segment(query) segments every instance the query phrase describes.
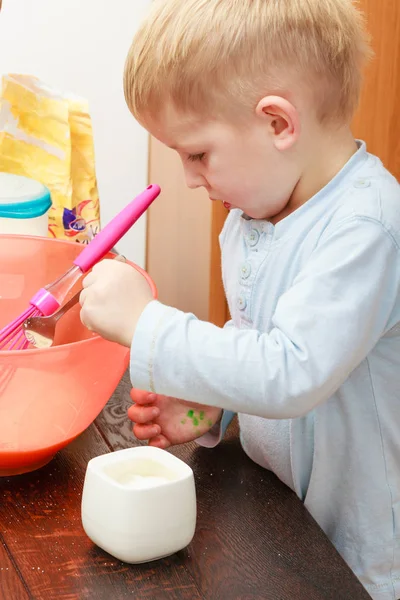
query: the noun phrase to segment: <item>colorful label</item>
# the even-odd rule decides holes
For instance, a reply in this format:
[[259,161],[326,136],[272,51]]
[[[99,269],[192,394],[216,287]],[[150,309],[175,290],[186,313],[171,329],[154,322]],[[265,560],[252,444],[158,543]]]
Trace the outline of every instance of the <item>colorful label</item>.
[[47,86],[34,77],[18,75],[8,75],[3,77],[0,111],[0,171],[28,177],[42,183],[51,191],[52,207],[49,212],[49,236],[57,238],[73,240],[80,243],[87,243],[98,233],[100,226],[100,211],[95,166],[93,134],[87,101],[80,98],[63,95]]

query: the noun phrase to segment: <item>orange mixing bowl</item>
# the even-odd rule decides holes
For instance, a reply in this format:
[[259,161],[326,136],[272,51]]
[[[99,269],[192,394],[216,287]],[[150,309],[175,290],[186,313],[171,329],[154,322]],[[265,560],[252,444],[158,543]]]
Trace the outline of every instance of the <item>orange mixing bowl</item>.
[[[19,474],[37,469],[51,460],[55,453],[67,445],[85,430],[101,412],[116,388],[129,363],[129,349],[107,341],[91,333],[81,324],[78,305],[64,316],[57,328],[56,345],[50,348],[19,351],[0,351],[0,476]],[[10,322],[27,308],[30,299],[38,289],[51,282],[65,272],[82,249],[80,245],[67,241],[11,235],[0,235],[0,329]],[[138,267],[130,263],[144,274],[156,297],[156,289],[149,276]],[[70,293],[68,298],[79,290],[79,282]]]

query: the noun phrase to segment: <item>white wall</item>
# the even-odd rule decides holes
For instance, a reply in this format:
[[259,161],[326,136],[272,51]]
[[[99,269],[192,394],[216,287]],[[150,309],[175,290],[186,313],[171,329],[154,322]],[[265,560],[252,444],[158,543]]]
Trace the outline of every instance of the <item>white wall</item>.
[[[103,225],[107,222],[131,199],[147,185],[148,143],[146,132],[131,117],[124,101],[122,80],[125,58],[136,28],[151,0],[117,0],[113,3],[108,0],[3,0],[3,6],[0,16],[0,74],[14,72],[34,75],[62,91],[70,91],[89,99],[95,137],[96,161]],[[125,237],[118,246],[119,251],[143,267],[145,258],[145,215]]]

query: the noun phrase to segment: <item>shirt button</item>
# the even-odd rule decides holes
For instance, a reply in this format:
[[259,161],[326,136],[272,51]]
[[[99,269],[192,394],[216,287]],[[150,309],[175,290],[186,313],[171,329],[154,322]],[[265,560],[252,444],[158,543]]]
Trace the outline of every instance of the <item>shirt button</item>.
[[248,263],[244,263],[241,268],[240,270],[242,279],[248,279],[251,273],[251,265]]
[[361,179],[354,182],[354,187],[358,189],[366,188],[370,187],[371,183],[368,179]]
[[247,305],[247,303],[246,298],[242,294],[238,297],[237,302],[237,303],[239,310],[244,311]]
[[256,229],[251,229],[248,235],[248,243],[250,247],[253,247],[257,245],[259,241],[260,235],[258,230]]

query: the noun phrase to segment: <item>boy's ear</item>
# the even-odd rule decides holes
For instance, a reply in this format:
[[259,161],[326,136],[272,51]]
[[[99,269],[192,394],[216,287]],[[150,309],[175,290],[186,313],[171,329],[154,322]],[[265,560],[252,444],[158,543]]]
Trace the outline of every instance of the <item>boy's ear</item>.
[[300,132],[300,121],[298,112],[294,105],[284,98],[279,96],[267,96],[260,100],[256,108],[256,115],[261,118],[267,121],[269,133],[273,136],[273,141],[276,148],[281,151],[287,150],[293,146],[298,139]]

